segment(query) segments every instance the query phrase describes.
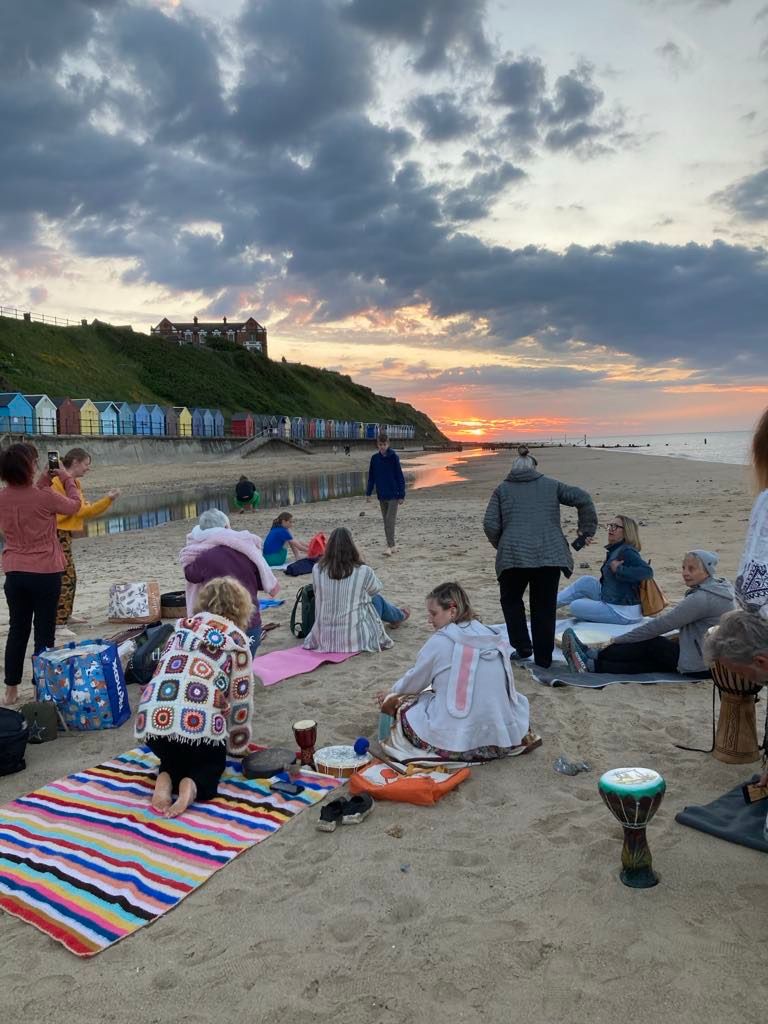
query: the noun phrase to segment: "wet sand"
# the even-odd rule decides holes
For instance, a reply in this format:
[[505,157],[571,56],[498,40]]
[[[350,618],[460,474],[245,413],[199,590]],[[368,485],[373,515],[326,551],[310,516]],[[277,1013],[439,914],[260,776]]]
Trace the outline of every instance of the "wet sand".
[[[31,928],[0,913],[3,1002],[8,1021],[31,1015],[40,1023],[233,1020],[275,1022],[306,1016],[329,1023],[545,1020],[554,1024],[612,1024],[630,1014],[642,1021],[763,1020],[764,856],[678,826],[673,815],[687,804],[707,802],[751,775],[751,768],[720,764],[709,755],[680,751],[675,743],[707,747],[711,733],[711,686],[705,683],[663,687],[611,686],[602,691],[548,690],[516,668],[516,682],[531,702],[532,721],[545,745],[528,757],[474,769],[470,780],[432,809],[382,802],[362,825],[325,834],[315,831],[316,811],[309,811],[222,871],[165,917],[86,963]],[[479,525],[490,493],[512,460],[508,452],[466,461],[467,482],[412,492],[398,516],[400,555],[385,559],[379,509],[359,497],[296,507],[297,536],[347,524],[383,581],[388,599],[413,606],[412,620],[393,634],[395,647],[378,655],[365,655],[256,692],[254,735],[265,744],[286,743],[294,719],[316,717],[322,745],[374,734],[377,716],[373,695],[403,674],[428,635],[422,598],[433,585],[453,577],[464,583],[484,620],[501,621],[491,550]],[[641,519],[644,549],[669,597],[681,598],[680,557],[692,546],[720,551],[722,572],[734,578],[752,498],[746,472],[738,467],[597,450],[554,449],[537,453],[542,471],[592,491],[603,524],[620,511]],[[105,616],[109,583],[152,576],[166,591],[183,586],[176,555],[192,523],[173,523],[155,530],[75,541],[79,578],[77,610],[92,619],[80,636],[109,634]],[[596,793],[597,777],[606,768],[637,764],[656,768],[667,778],[667,795],[648,833],[661,884],[653,890],[631,891],[617,881],[622,833]],[[115,732],[73,735],[28,750],[28,769],[0,781],[0,803],[132,746],[132,723]],[[85,482],[89,497],[112,485],[148,489],[237,476],[243,463],[217,467],[96,468]],[[292,646],[287,624],[298,580],[284,582],[285,605],[264,617],[279,624],[263,651]],[[594,772],[568,779],[551,769],[559,754],[590,761]],[[292,462],[245,462],[248,475],[294,471]],[[234,522],[264,534],[272,514],[239,515]],[[601,552],[593,546],[575,556],[597,571]],[[342,461],[330,455],[310,459],[312,470]],[[575,533],[575,514],[563,510],[569,534]],[[340,466],[368,463],[362,452]]]

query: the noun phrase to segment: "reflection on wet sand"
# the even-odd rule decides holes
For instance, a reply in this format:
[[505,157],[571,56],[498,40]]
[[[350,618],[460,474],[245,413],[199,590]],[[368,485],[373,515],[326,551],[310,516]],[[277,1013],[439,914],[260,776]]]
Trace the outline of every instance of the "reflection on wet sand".
[[[227,513],[234,512],[234,481],[231,487],[203,487],[120,498],[119,513],[105,516],[87,523],[86,531],[89,536],[110,534],[148,529],[178,520],[197,518],[206,509],[217,508]],[[286,479],[255,481],[260,494],[260,509],[274,509],[337,498],[364,495],[367,482],[367,471],[350,470],[299,475]],[[456,453],[436,453],[419,457],[418,465],[403,465],[408,488],[416,489],[454,483],[463,479]],[[460,458],[470,457],[476,453],[464,453]]]

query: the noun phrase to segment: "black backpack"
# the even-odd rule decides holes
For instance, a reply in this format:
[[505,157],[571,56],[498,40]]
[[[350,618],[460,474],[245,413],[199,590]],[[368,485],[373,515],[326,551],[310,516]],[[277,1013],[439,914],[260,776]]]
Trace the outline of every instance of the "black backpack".
[[136,650],[129,660],[124,674],[126,683],[134,683],[144,686],[151,680],[166,644],[175,631],[174,625],[167,623],[149,626],[138,639],[138,645]]
[[26,768],[24,756],[29,734],[28,726],[23,716],[18,712],[8,708],[0,708],[0,776],[10,775]]
[[309,583],[301,587],[297,592],[295,601],[290,618],[290,628],[293,635],[300,639],[304,639],[312,629],[315,619],[315,596],[313,584]]

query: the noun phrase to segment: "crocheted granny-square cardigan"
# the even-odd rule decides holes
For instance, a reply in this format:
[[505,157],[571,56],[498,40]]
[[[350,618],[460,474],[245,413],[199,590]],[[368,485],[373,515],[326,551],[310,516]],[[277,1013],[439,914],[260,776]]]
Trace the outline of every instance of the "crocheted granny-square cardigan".
[[238,754],[245,752],[251,739],[251,718],[253,705],[251,656],[246,635],[228,619],[208,613],[199,613],[193,617],[178,620],[175,632],[164,650],[153,677],[142,693],[136,719],[135,736],[142,741],[148,736],[164,737],[190,743],[227,741],[229,753]]

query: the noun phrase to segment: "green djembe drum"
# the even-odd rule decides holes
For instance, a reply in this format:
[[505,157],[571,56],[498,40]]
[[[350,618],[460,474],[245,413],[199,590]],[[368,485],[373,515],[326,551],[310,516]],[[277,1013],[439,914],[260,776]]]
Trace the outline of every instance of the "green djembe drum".
[[659,879],[652,866],[652,858],[646,836],[646,827],[660,805],[667,786],[662,776],[652,769],[633,767],[613,769],[603,774],[599,780],[598,787],[602,799],[624,829],[621,880],[625,885],[635,888],[645,888],[655,886]]

